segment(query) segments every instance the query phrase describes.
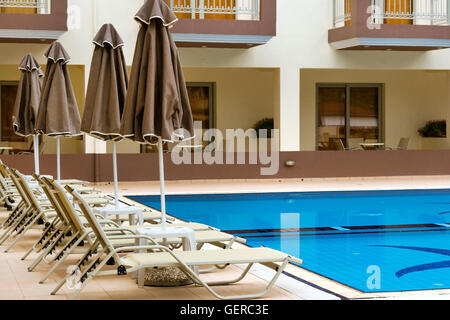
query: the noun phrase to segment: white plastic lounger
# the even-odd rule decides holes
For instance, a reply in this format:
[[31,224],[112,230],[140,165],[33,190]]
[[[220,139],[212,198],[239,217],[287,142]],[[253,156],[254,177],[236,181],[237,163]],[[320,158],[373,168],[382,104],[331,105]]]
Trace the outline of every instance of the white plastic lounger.
[[[151,245],[115,248],[89,209],[85,214],[96,237],[94,245],[90,248],[91,262],[85,266],[86,260],[80,260],[76,267],[81,269],[76,288],[70,299],[74,299],[93,277],[101,275],[124,275],[145,268],[176,266],[183,272],[196,284],[204,287],[214,296],[219,299],[248,299],[261,297],[267,293],[272,287],[289,262],[301,264],[302,260],[292,257],[287,254],[268,248],[256,248],[195,251],[173,251],[166,246],[158,245],[154,239],[144,236],[139,237],[147,239]],[[231,296],[224,296],[217,293],[211,286],[236,283],[243,279],[255,262],[275,269],[275,275],[264,290],[256,293]],[[212,282],[204,282],[195,271],[195,267],[215,265],[228,265],[230,264],[248,264],[245,270],[235,279]],[[86,208],[89,207],[73,188],[66,187],[80,205]],[[103,271],[103,266],[113,257],[117,267],[112,270]],[[56,293],[74,273],[66,276],[55,289],[52,294]],[[132,253],[121,257],[119,253],[128,252],[133,250],[146,250],[151,252],[145,253]]]
[[[71,235],[66,241],[55,241],[46,248],[44,252],[40,255],[30,267],[28,271],[32,271],[37,264],[44,260],[49,264],[54,264],[51,268],[39,283],[43,283],[48,277],[69,254],[76,253],[88,253],[88,247],[79,248],[86,240],[90,246],[95,238],[92,229],[88,228],[89,224],[89,220],[84,217],[88,211],[92,214],[103,230],[107,234],[108,238],[114,238],[113,245],[115,247],[132,246],[136,244],[136,240],[141,237],[134,232],[126,228],[121,228],[111,220],[103,219],[98,219],[92,212],[91,208],[87,206],[84,197],[80,207],[81,211],[78,214],[67,196],[67,192],[59,185],[50,179],[45,177],[41,179],[36,177],[54,208],[57,214],[62,217],[67,224],[68,229],[59,234],[64,236],[70,229]],[[213,233],[206,232],[204,235],[199,235],[199,246],[208,243],[215,245],[219,247],[228,248],[232,246],[234,242],[242,242],[246,240],[228,234],[212,231]],[[170,246],[181,246],[183,242],[179,239],[170,239]],[[59,242],[60,251],[56,248]],[[48,259],[52,251],[54,254]],[[74,202],[79,203],[76,197]]]

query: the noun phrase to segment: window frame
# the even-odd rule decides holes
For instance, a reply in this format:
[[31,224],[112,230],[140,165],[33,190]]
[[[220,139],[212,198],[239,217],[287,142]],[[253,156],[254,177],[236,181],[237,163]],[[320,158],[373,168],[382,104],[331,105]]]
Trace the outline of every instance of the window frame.
[[345,100],[345,135],[347,140],[350,135],[350,88],[378,88],[378,142],[384,142],[384,117],[383,119],[384,109],[383,97],[384,91],[384,85],[381,83],[316,83],[315,106],[315,151],[318,151],[319,127],[319,88],[344,88],[346,93]]
[[186,82],[186,87],[207,87],[209,92],[209,99],[208,103],[209,113],[209,129],[217,128],[216,127],[216,113],[215,106],[216,108],[215,101],[215,82]]

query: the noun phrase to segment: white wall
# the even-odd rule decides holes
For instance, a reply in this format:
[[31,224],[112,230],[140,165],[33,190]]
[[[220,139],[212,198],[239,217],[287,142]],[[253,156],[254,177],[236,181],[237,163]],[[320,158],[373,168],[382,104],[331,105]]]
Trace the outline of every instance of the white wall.
[[[368,70],[372,69],[385,70],[450,70],[450,49],[421,52],[369,51],[337,51],[328,44],[328,29],[332,27],[332,0],[277,0],[277,36],[264,45],[249,49],[191,48],[180,48],[180,56],[184,68],[268,68],[279,69],[279,106],[274,115],[281,131],[280,136],[282,150],[298,150],[300,146],[300,131],[304,132],[299,123],[301,87],[299,70],[309,68],[332,69]],[[87,79],[93,47],[91,41],[97,30],[104,23],[109,22],[115,25],[125,42],[124,49],[127,63],[131,66],[138,27],[138,23],[134,21],[133,16],[145,0],[69,0],[69,6],[79,6],[81,14],[79,27],[64,34],[60,40],[71,56],[73,64],[86,65],[85,74]],[[25,53],[32,52],[42,64],[46,62],[42,55],[48,46],[44,44],[9,44],[1,43],[0,48],[0,61],[4,64],[18,64]],[[107,147],[101,144],[97,145],[90,142],[86,146],[86,150],[105,152]]]

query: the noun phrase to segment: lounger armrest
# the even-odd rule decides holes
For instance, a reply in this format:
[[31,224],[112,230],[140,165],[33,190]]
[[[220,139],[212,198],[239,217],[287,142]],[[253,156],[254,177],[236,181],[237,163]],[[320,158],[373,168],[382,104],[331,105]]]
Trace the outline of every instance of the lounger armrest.
[[151,250],[159,249],[166,252],[170,253],[170,254],[175,256],[177,260],[181,261],[173,253],[173,251],[169,248],[165,246],[161,245],[145,245],[143,246],[134,246],[122,247],[115,249],[115,252],[118,253],[123,251],[127,251],[144,250],[144,249]]
[[157,244],[158,244],[154,239],[148,236],[144,235],[123,235],[118,236],[108,236],[108,239],[113,239],[111,240],[118,239],[145,239],[150,241],[156,245]]
[[235,241],[239,243],[245,244],[247,241],[248,240],[240,237],[235,236]]
[[303,260],[295,257],[290,256],[289,259],[290,257],[290,262],[298,264],[303,264]]
[[109,228],[104,228],[103,231],[107,232],[120,231],[125,232],[129,232],[133,235],[135,235],[135,232],[129,229],[125,228],[115,228],[107,229]]

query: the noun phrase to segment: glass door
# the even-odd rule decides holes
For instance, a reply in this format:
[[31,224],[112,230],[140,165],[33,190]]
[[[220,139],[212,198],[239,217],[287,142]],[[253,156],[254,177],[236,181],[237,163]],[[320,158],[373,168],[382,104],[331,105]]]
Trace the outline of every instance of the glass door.
[[378,84],[317,84],[317,150],[331,150],[362,149],[361,143],[374,144],[382,142],[381,119],[381,100],[382,86]]
[[356,140],[361,140],[365,142],[373,142],[375,143],[380,141],[380,133],[381,133],[379,124],[380,122],[380,90],[379,86],[372,86],[368,85],[366,86],[348,85],[349,99],[349,125],[347,137]]
[[319,86],[317,94],[318,102],[318,133],[317,150],[337,150],[344,149],[345,145],[346,137],[346,89],[345,85],[328,85],[326,86]]

